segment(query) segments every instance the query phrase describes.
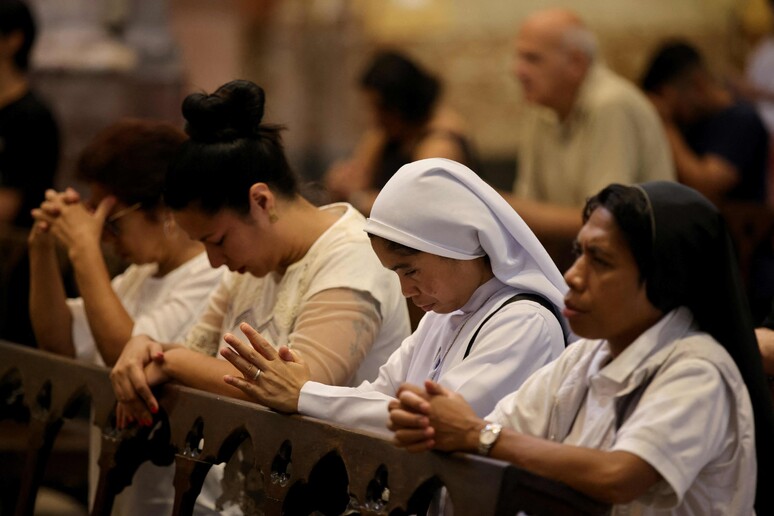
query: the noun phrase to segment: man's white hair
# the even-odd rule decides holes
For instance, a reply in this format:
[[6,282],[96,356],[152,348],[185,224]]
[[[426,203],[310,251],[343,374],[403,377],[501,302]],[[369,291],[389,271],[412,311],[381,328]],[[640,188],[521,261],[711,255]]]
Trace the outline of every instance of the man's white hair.
[[596,37],[593,32],[584,26],[573,26],[566,29],[562,35],[562,42],[566,49],[573,50],[577,50],[583,53],[592,63],[596,58],[598,46]]

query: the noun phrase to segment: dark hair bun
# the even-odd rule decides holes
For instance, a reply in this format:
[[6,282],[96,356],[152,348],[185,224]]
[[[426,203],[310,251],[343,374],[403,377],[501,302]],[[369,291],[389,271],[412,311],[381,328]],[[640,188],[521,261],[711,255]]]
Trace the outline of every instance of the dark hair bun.
[[209,143],[233,141],[237,139],[256,137],[260,134],[265,102],[264,90],[259,86],[247,80],[236,80],[223,85],[211,94],[196,93],[186,96],[182,106],[182,113],[186,120],[186,131],[192,140]]

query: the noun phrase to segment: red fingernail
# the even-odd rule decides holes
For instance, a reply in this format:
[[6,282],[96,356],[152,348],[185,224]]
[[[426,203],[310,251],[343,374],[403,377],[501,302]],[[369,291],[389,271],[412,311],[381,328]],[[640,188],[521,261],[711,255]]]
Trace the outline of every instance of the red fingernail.
[[151,406],[150,409],[151,413],[154,414],[158,413],[158,407],[156,406]]

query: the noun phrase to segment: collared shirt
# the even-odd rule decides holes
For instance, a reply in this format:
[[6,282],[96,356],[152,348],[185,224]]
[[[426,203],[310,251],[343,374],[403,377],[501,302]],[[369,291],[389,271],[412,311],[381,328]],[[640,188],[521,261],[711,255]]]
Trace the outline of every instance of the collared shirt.
[[534,301],[519,301],[505,306],[483,325],[468,357],[464,356],[469,341],[484,319],[518,291],[494,278],[478,288],[461,309],[449,314],[428,313],[424,316],[415,332],[402,343],[400,347],[379,370],[378,378],[372,382],[365,382],[356,388],[336,387],[308,381],[301,390],[299,401],[299,413],[379,433],[385,433],[388,416],[387,405],[400,385],[405,382],[421,385],[432,373],[437,360],[441,356],[438,376],[439,382],[446,387],[462,394],[480,417],[490,412],[499,399],[515,389],[536,370],[557,357],[565,347],[562,329],[555,315]]
[[562,122],[553,111],[540,107],[531,108],[525,113],[521,139],[518,149],[518,171],[513,190],[516,196],[573,207],[583,205],[586,199],[611,183],[630,184],[654,180],[675,180],[675,173],[671,153],[662,124],[654,108],[644,95],[632,84],[601,65],[595,65],[590,70],[580,89],[573,110]]
[[[696,331],[691,311],[681,308],[668,314],[639,337],[613,360],[607,342],[582,340],[572,344],[560,358],[531,377],[520,390],[501,401],[487,418],[524,433],[568,444],[606,450],[627,451],[643,459],[658,471],[662,479],[634,503],[614,508],[613,514],[674,515],[753,515],[756,471],[753,416],[749,396],[736,366],[726,351],[708,335]],[[627,415],[620,421],[619,403],[640,389],[642,395]]]

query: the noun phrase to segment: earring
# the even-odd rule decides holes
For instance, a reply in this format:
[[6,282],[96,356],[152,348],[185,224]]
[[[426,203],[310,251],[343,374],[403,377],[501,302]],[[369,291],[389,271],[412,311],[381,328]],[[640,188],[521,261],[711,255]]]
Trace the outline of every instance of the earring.
[[276,223],[279,219],[278,215],[273,210],[269,212],[269,222],[272,224]]

